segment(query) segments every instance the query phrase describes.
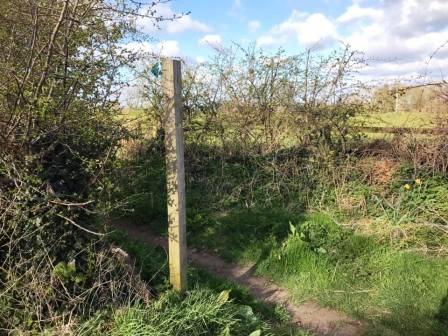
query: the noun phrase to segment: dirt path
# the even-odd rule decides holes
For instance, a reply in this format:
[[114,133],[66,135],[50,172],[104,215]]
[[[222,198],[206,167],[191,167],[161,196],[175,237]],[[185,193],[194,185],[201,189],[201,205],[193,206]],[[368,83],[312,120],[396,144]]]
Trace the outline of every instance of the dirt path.
[[[188,255],[189,261],[203,268],[212,274],[232,281],[248,288],[254,297],[269,304],[280,304],[284,306],[289,313],[293,323],[311,330],[322,336],[355,336],[362,335],[364,327],[361,322],[353,319],[341,312],[322,307],[311,301],[307,301],[297,305],[293,304],[290,295],[283,289],[262,277],[254,276],[254,265],[241,265],[224,261],[223,259],[211,253],[194,249],[188,249]],[[128,233],[131,238],[137,240],[147,243],[154,246],[161,246],[167,249],[167,242],[166,238],[155,235],[140,226],[130,223],[121,221],[113,224],[116,228]]]

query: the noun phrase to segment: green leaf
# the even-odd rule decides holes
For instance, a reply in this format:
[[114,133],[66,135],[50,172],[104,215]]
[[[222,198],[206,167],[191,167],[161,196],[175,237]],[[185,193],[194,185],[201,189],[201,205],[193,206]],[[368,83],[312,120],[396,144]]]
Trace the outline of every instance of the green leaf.
[[226,303],[229,299],[229,297],[231,290],[224,290],[219,294],[218,301],[218,302],[222,304]]
[[252,308],[251,307],[246,305],[242,305],[239,309],[238,312],[241,317],[244,318],[245,321],[251,323],[256,323],[258,322],[258,318],[257,317],[254,313]]
[[231,336],[230,329],[229,325],[228,327],[227,325],[226,327],[221,334],[221,336]]
[[70,279],[76,272],[76,267],[74,263],[68,263],[61,261],[54,267],[53,271],[53,275],[62,279],[66,280],[70,280]]
[[73,280],[76,284],[80,284],[84,282],[85,282],[86,278],[86,276],[82,273],[78,273],[80,272],[76,273],[76,275],[74,275]]
[[320,246],[317,250],[318,253],[325,254],[327,253],[327,250],[325,248],[321,247]]
[[290,222],[289,221],[290,231],[292,235],[292,236],[296,236],[297,230],[295,226]]
[[248,336],[261,336],[261,330],[257,330],[253,332]]

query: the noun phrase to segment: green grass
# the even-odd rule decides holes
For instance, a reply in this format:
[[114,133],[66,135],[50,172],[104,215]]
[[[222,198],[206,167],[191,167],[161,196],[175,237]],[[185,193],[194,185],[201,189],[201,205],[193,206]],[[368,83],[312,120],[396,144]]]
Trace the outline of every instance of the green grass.
[[218,296],[210,290],[198,289],[189,292],[185,297],[169,291],[164,293],[154,302],[148,306],[129,308],[114,315],[114,325],[112,335],[132,335],[165,336],[175,335],[180,336],[221,335],[232,332],[236,334],[249,334],[258,329],[257,318],[253,313],[249,318],[238,312],[239,307],[229,302],[226,296],[227,291]]
[[222,213],[209,213],[205,214],[191,210],[188,219],[188,239],[190,244],[203,247],[213,250],[228,260],[246,261],[250,261],[262,259],[275,246],[280,245],[283,239],[286,238],[290,221],[299,221],[302,216],[287,211],[281,208],[249,209],[239,209],[238,208]]
[[[442,301],[448,294],[448,263],[446,258],[427,256],[397,250],[379,243],[374,238],[343,230],[327,217],[322,215],[295,216],[279,210],[267,209],[265,211],[241,210],[229,214],[217,222],[208,222],[199,229],[200,233],[189,241],[196,246],[212,248],[218,253],[230,259],[241,261],[252,260],[257,262],[257,272],[261,275],[268,276],[290,291],[297,303],[304,300],[313,299],[324,305],[347,312],[355,317],[371,322],[372,332],[376,329],[381,336],[385,330],[391,330],[400,335],[448,335],[445,331],[447,327],[435,317],[442,306]],[[303,227],[308,225],[311,229],[311,238],[307,241],[298,236],[286,238],[290,221]],[[321,226],[331,229],[312,232]],[[192,236],[196,230],[195,223],[190,223],[190,227],[194,227]]]
[[[403,166],[388,184],[369,185],[364,181],[359,167],[353,165],[342,187],[328,182],[329,173],[324,174],[316,181],[306,177],[280,191],[269,189],[271,176],[264,177],[254,169],[253,163],[235,158],[221,163],[217,157],[200,158],[200,170],[189,171],[187,177],[187,231],[189,245],[209,249],[229,260],[244,262],[249,260],[256,263],[258,273],[271,278],[290,291],[296,302],[311,299],[367,321],[371,327],[368,335],[447,335],[448,262],[446,257],[418,254],[406,250],[421,247],[438,248],[447,244],[447,235],[425,223],[443,225],[448,212],[448,181],[446,176],[414,171],[412,167]],[[141,164],[137,179],[132,180],[124,194],[146,192],[134,198],[132,219],[163,234],[167,231],[164,198],[163,163],[153,157]],[[331,214],[331,216],[300,211],[303,207],[302,195],[310,191],[304,188],[312,188],[313,204]],[[359,227],[356,232],[344,229],[338,223],[350,222],[354,226],[366,219],[371,220],[376,226],[371,226],[370,236],[364,235]],[[355,199],[356,205],[365,203],[365,209],[356,207],[347,212],[338,205],[341,196]],[[249,193],[245,182],[257,174],[257,183]],[[213,282],[208,288],[226,289]],[[295,235],[291,233],[290,223],[298,229]],[[424,181],[420,186],[414,182],[417,177]],[[248,296],[242,296],[238,302],[244,304]],[[411,184],[411,190],[404,190],[405,184]],[[289,200],[291,204],[300,206],[289,206],[282,201]],[[286,194],[290,189],[297,187],[296,191]],[[275,201],[266,203],[266,196]],[[220,182],[220,188],[214,188]],[[434,216],[435,210],[440,216]]]
[[427,113],[417,112],[384,112],[375,114],[361,116],[357,118],[357,121],[363,122],[366,126],[379,127],[416,127],[414,128],[434,127],[435,115]]
[[439,312],[443,310],[443,302],[448,295],[448,264],[445,258],[432,257],[394,250],[378,243],[374,238],[355,234],[342,230],[337,234],[331,230],[323,233],[321,227],[331,228],[335,225],[331,220],[320,215],[312,215],[307,222],[315,234],[311,240],[301,233],[289,237],[280,249],[273,250],[268,258],[259,264],[258,273],[269,276],[290,291],[297,302],[312,298],[325,305],[345,311],[358,318],[372,323],[369,335],[384,335],[387,329],[401,335],[448,335],[448,327],[442,321],[447,319],[448,315],[436,317]]
[[[271,278],[290,292],[297,303],[311,299],[330,307],[347,312],[357,318],[368,321],[372,328],[369,335],[385,335],[392,330],[391,335],[448,335],[446,325],[441,321],[448,318],[446,312],[440,319],[436,318],[437,313],[443,310],[442,301],[448,297],[448,263],[445,257],[424,256],[414,253],[400,251],[379,243],[375,238],[343,230],[326,216],[315,214],[304,216],[298,216],[279,209],[251,210],[240,209],[231,212],[215,220],[203,219],[189,222],[189,245],[209,248],[228,259],[243,262],[249,260],[256,261],[258,274]],[[311,231],[318,225],[331,228],[323,233],[318,230],[308,242],[302,237],[288,235],[290,221],[299,227],[309,225]],[[217,280],[212,281],[196,270],[190,270],[191,283],[207,283],[207,287],[222,290],[226,288]],[[248,296],[234,292],[239,302],[248,304]]]
[[[162,248],[149,246],[141,242],[132,240],[123,233],[115,231],[109,235],[109,239],[124,249],[134,258],[144,280],[150,284],[159,298],[148,306],[132,305],[116,312],[109,316],[109,331],[114,335],[152,335],[156,336],[173,335],[179,336],[196,335],[248,335],[260,329],[261,335],[296,336],[312,335],[309,333],[289,325],[289,318],[283,308],[279,306],[272,307],[258,301],[251,296],[248,290],[228,281],[217,278],[202,269],[190,265],[188,271],[189,290],[185,299],[169,290],[167,265],[165,252]],[[93,326],[89,327],[84,329],[91,331]]]

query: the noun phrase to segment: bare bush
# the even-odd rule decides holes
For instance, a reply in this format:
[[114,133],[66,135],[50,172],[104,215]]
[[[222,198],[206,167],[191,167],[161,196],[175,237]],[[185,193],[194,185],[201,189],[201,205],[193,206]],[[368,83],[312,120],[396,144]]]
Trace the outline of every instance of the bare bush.
[[238,145],[262,153],[268,153],[285,147],[315,144],[323,141],[330,146],[336,146],[344,143],[352,134],[349,120],[363,109],[359,97],[361,85],[353,76],[362,64],[361,56],[346,48],[327,56],[322,56],[310,50],[296,56],[288,56],[281,50],[272,56],[254,47],[244,48],[237,45],[231,48],[218,50],[214,59],[192,70],[187,71],[186,82],[185,108],[187,121],[193,122],[191,135],[195,137],[214,136],[224,148]]
[[[329,168],[337,158],[346,154],[349,143],[359,137],[353,122],[355,116],[364,112],[366,107],[363,101],[364,86],[356,78],[356,73],[364,63],[361,55],[345,47],[328,55],[322,55],[312,49],[291,57],[281,50],[272,55],[252,46],[245,48],[235,44],[228,48],[219,48],[209,61],[195,66],[186,66],[183,77],[184,126],[186,142],[186,164],[187,174],[193,181],[205,183],[212,194],[230,193],[229,198],[244,200],[249,207],[258,202],[268,205],[283,200],[290,200],[300,190],[309,189],[305,195],[312,189],[311,173],[322,167]],[[151,122],[161,129],[160,102],[160,80],[146,71],[143,76],[144,80],[146,108]],[[242,167],[251,167],[241,172],[241,179],[238,184],[231,187],[226,179],[228,163],[240,162]],[[211,176],[205,172],[215,162],[220,162],[219,174]],[[304,179],[310,182],[310,186],[297,182]]]

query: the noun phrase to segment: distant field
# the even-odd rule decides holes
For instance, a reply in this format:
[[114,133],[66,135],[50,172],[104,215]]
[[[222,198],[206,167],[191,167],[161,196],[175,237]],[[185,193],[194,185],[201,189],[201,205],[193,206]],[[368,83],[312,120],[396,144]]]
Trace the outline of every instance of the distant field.
[[[437,127],[436,119],[436,115],[434,114],[419,112],[413,111],[415,112],[391,112],[377,113],[369,115],[363,115],[355,118],[355,123],[359,125],[370,127],[417,128],[432,128]],[[133,131],[137,131],[150,137],[154,136],[155,129],[151,124],[151,120],[147,112],[142,109],[129,108],[125,108],[117,116],[117,120],[122,120],[127,128]],[[376,131],[375,133],[365,130],[362,132],[372,139],[388,137],[390,132],[383,133]],[[295,144],[295,140],[291,140],[284,144],[288,147]],[[420,136],[425,137],[425,135],[421,135]]]
[[[378,113],[369,115],[365,115],[357,117],[356,120],[365,123],[365,126],[380,127],[434,127],[435,123],[436,115],[434,114],[419,112],[386,112],[382,113]],[[144,109],[124,108],[119,116],[118,114],[118,118],[131,122],[139,121],[147,119]]]
[[141,135],[146,139],[151,138],[155,135],[156,131],[156,124],[147,111],[143,109],[133,108],[126,108],[121,110],[121,113],[116,115],[117,120],[123,121],[123,124],[129,131],[136,132]]
[[423,128],[425,127],[430,128],[435,126],[435,115],[426,113],[418,112],[384,112],[386,113],[381,113],[358,117],[357,121],[363,122],[365,126],[376,127],[412,127]]
[[116,117],[118,120],[122,120],[123,121],[127,124],[127,123],[132,124],[139,123],[148,119],[147,115],[143,109],[131,108],[125,108],[120,111],[121,113],[117,114]]

